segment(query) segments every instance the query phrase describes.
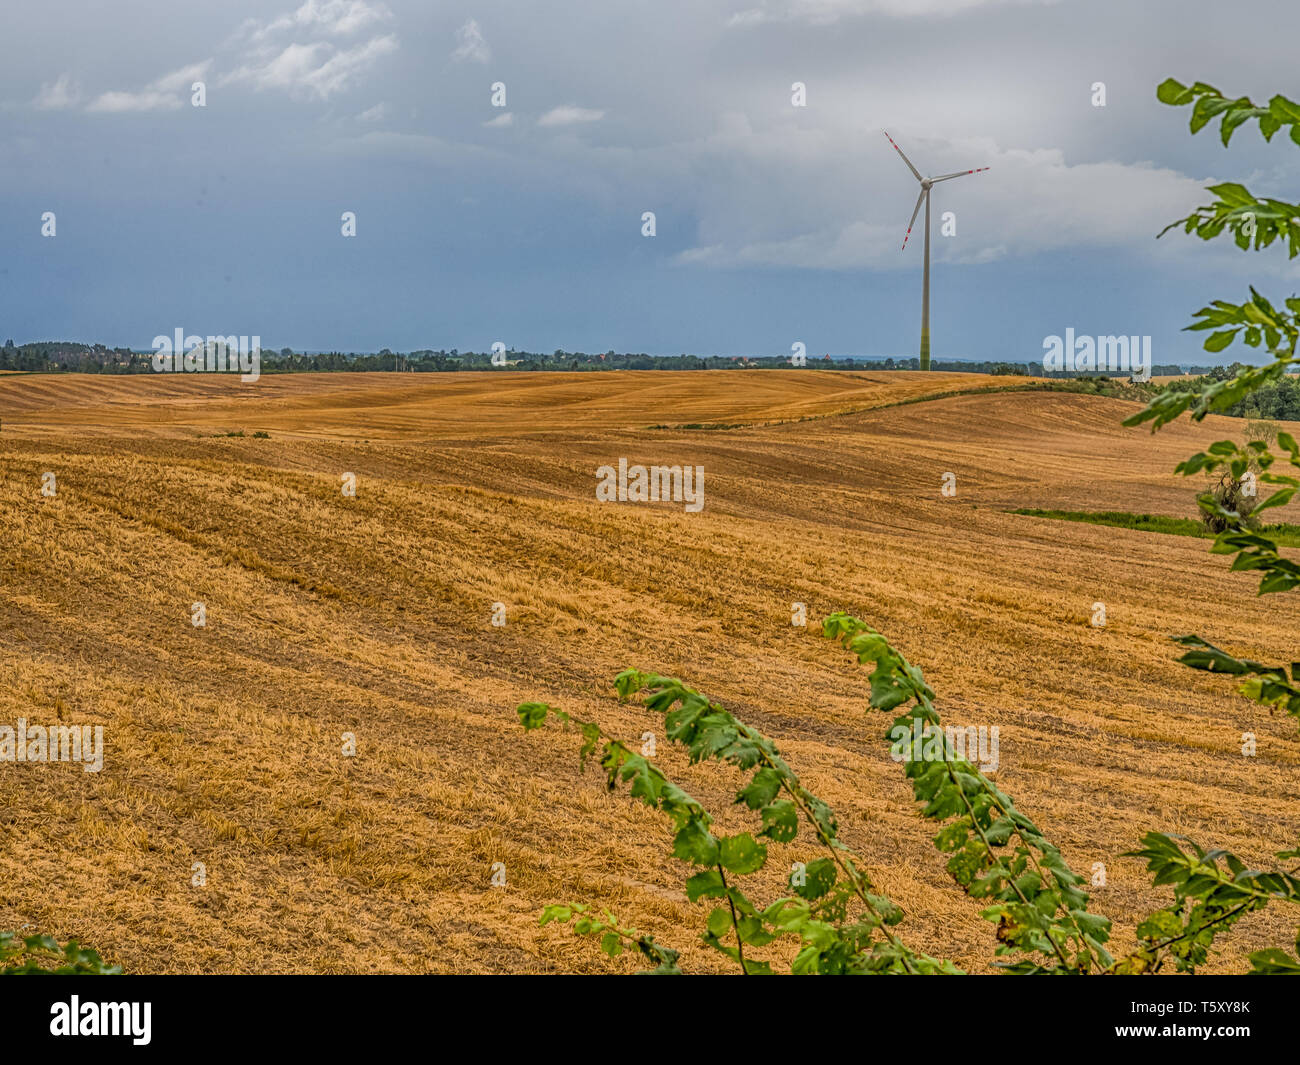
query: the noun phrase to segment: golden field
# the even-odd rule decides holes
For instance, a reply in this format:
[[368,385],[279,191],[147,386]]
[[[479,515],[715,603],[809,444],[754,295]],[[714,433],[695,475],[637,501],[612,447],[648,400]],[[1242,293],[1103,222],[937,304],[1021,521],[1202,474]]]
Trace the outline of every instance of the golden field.
[[[1131,945],[1135,920],[1168,900],[1125,852],[1149,829],[1180,832],[1261,865],[1300,837],[1300,740],[1295,722],[1235,697],[1230,682],[1180,667],[1168,634],[1194,632],[1241,655],[1291,662],[1300,619],[1296,596],[1255,597],[1255,581],[1208,553],[1208,541],[1011,515],[1013,506],[1191,515],[1197,483],[1171,474],[1180,458],[1245,426],[1224,417],[1150,432],[1120,427],[1133,403],[1058,393],[986,393],[904,402],[1003,383],[978,375],[769,371],[268,376],[249,386],[227,377],[0,377],[0,721],[104,725],[105,767],[0,763],[0,926],[79,938],[134,972],[598,972],[636,969],[536,917],[547,902],[594,901],[683,953],[683,969],[715,972],[723,961],[696,940],[709,905],[686,903],[667,821],[578,767],[576,734],[521,731],[513,707],[543,698],[631,740],[656,731],[662,768],[736,831],[735,770],[685,764],[649,711],[613,700],[609,681],[629,664],[680,676],[774,738],[807,785],[831,803],[873,880],[908,912],[899,932],[910,945],[984,972],[994,956],[994,930],[948,876],[883,737],[889,720],[865,711],[866,672],[815,631],[822,615],[846,608],[883,630],[927,675],[948,723],[1000,726],[1000,784],[1082,873],[1106,863],[1091,908],[1115,919],[1115,952]],[[594,471],[623,457],[631,463],[704,466],[706,506],[597,502]],[[1259,914],[1226,935],[1211,969],[1245,971],[1244,952],[1294,940],[1286,915]],[[772,846],[760,899],[776,898],[791,862],[817,856],[800,842]],[[794,601],[808,604],[809,628],[789,624]],[[206,603],[207,627],[190,625],[191,603]],[[1094,601],[1106,603],[1107,627],[1089,625]],[[43,472],[57,474],[57,497],[41,497]],[[1257,757],[1240,754],[1245,731],[1258,735]],[[939,494],[944,472],[957,474],[957,496]],[[356,473],[356,499],[340,493],[343,473]],[[494,862],[505,864],[507,887],[490,886]],[[507,605],[506,627],[490,624],[495,601]]]

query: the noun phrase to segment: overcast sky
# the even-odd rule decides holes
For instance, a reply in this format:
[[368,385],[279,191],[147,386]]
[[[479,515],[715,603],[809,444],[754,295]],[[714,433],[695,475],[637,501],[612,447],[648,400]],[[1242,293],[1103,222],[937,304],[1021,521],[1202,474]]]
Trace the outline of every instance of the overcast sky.
[[[1300,98],[1294,55],[1300,12],[1293,0],[1020,0],[497,0],[493,2],[156,0],[114,5],[68,0],[5,0],[5,60],[0,70],[0,338],[100,341],[147,350],[156,334],[258,334],[266,347],[317,350],[487,349],[496,340],[518,349],[784,355],[800,340],[810,354],[915,355],[919,328],[922,248],[919,232],[900,250],[918,186],[880,131],[886,127],[924,174],[991,167],[934,189],[932,330],[935,357],[1039,359],[1046,334],[1151,334],[1154,362],[1213,361],[1181,327],[1210,298],[1240,299],[1252,280],[1274,298],[1295,293],[1300,272],[1279,248],[1255,255],[1158,230],[1202,201],[1212,180],[1244,180],[1255,193],[1297,197],[1300,150],[1282,136],[1270,147],[1248,129],[1225,151],[1213,131],[1189,137],[1186,112],[1157,104],[1154,87],[1168,75],[1267,100],[1276,91]],[[341,235],[343,212],[356,212],[356,237]],[[57,236],[41,236],[43,213],[55,212]],[[956,234],[939,234],[944,211],[956,214]],[[806,107],[792,105],[792,83],[806,84]],[[642,236],[644,211],[655,212],[657,235]],[[194,82],[204,83],[206,107],[191,106]],[[506,107],[492,106],[493,83],[505,84]],[[1105,83],[1105,107],[1093,106],[1095,82]]]

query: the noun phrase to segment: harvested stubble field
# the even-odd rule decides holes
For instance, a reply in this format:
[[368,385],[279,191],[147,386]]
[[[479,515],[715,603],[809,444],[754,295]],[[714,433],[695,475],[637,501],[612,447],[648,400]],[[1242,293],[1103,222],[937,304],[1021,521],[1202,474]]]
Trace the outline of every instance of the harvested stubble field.
[[[683,952],[684,969],[715,971],[722,961],[696,941],[708,904],[686,904],[665,820],[578,767],[576,734],[521,732],[513,707],[544,698],[630,739],[660,733],[658,763],[734,829],[734,770],[685,764],[649,711],[614,701],[609,681],[628,664],[681,676],[775,738],[810,788],[830,801],[875,882],[906,909],[906,941],[978,972],[993,959],[994,930],[950,880],[883,737],[888,719],[865,712],[866,672],[815,633],[817,618],[847,608],[879,627],[927,674],[949,723],[1000,726],[1000,783],[1083,873],[1103,861],[1108,875],[1092,906],[1115,919],[1115,947],[1131,945],[1134,919],[1168,900],[1123,853],[1148,829],[1181,832],[1259,863],[1300,837],[1297,725],[1234,696],[1229,681],[1179,667],[1169,633],[1196,632],[1237,653],[1289,662],[1300,617],[1295,596],[1255,597],[1251,576],[1231,573],[1202,540],[1010,515],[1012,506],[1190,515],[1196,484],[1171,475],[1181,457],[1244,426],[1221,417],[1151,433],[1119,426],[1134,404],[1076,394],[1006,393],[899,402],[991,385],[976,375],[806,372],[267,376],[251,386],[227,378],[10,376],[0,379],[0,637],[4,645],[0,722],[103,724],[105,767],[0,763],[0,929],[27,926],[89,943],[133,972],[630,972],[536,915],[549,901],[595,901]],[[704,466],[707,506],[596,502],[595,468],[618,461]],[[1243,972],[1245,951],[1292,941],[1285,915],[1250,917],[1226,937],[1214,968]],[[773,844],[767,899],[805,847]],[[808,603],[809,628],[790,626],[793,601]],[[42,472],[57,473],[57,497],[40,496]],[[207,603],[207,628],[190,625],[194,601]],[[1089,625],[1093,602],[1106,603],[1107,627]],[[507,627],[491,626],[492,602],[507,604]],[[1240,754],[1244,731],[1258,734],[1258,756]],[[356,499],[340,494],[342,473],[357,474]],[[507,887],[490,887],[492,863],[505,863]],[[939,494],[944,472],[957,474],[956,498]],[[739,423],[725,431],[650,427]],[[343,733],[356,734],[357,757],[343,757]]]

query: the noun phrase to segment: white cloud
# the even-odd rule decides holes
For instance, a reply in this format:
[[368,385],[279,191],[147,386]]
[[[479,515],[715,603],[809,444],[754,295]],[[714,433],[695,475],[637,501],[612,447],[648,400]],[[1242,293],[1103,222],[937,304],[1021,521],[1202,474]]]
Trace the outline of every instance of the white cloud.
[[[699,245],[678,255],[681,262],[715,266],[774,265],[822,269],[915,269],[921,234],[917,229],[905,252],[900,247],[916,199],[917,185],[883,139],[853,142],[833,131],[777,130],[741,137],[729,132],[692,147],[696,187],[707,192],[692,206],[699,219]],[[1184,214],[1205,198],[1203,183],[1171,169],[1140,163],[1105,161],[1068,164],[1060,149],[1002,149],[989,139],[944,142],[910,140],[907,152],[923,173],[947,173],[964,166],[991,166],[990,171],[935,186],[932,196],[932,240],[937,261],[984,263],[1008,256],[1098,248],[1143,248],[1156,255],[1168,252],[1152,240],[1164,220]],[[941,236],[942,213],[952,210],[960,220],[956,238]]]
[[121,113],[177,110],[183,106],[183,100],[176,94],[188,91],[195,80],[202,79],[212,64],[210,59],[183,67],[163,75],[138,92],[114,91],[102,93],[88,104],[86,110],[95,113]]
[[457,61],[469,60],[485,64],[491,59],[491,51],[476,20],[470,17],[456,32],[457,46],[452,53],[452,58]]
[[[363,43],[345,46],[323,38],[342,38],[394,17],[385,4],[368,0],[305,0],[296,10],[265,22],[249,18],[234,36],[247,53],[242,63],[220,79],[220,84],[248,84],[256,90],[282,89],[294,96],[325,100],[349,88],[382,57],[397,49],[399,40],[392,34],[372,37]],[[387,111],[373,108],[356,117],[363,121],[382,120]],[[299,38],[285,41],[284,33]]]
[[174,94],[147,90],[140,92],[111,91],[102,94],[94,99],[85,109],[90,112],[101,113],[120,113],[174,110],[182,108],[182,101]]
[[204,79],[213,61],[209,59],[180,68],[161,77],[149,85],[149,89],[159,92],[188,92],[195,81]]
[[549,127],[557,127],[598,121],[606,114],[604,110],[587,109],[569,105],[563,105],[546,112],[538,121],[538,126]]
[[[326,40],[272,44],[265,39],[282,30],[299,30],[340,37],[393,16],[385,5],[364,0],[307,0],[293,12],[265,24],[249,19],[236,35],[243,43],[244,63],[220,78],[220,84],[245,83],[257,90],[284,88],[292,95],[326,100],[352,86],[376,61],[398,48],[397,38],[390,33],[346,48]],[[173,70],[150,83],[142,91],[112,91],[99,94],[86,108],[99,114],[177,110],[185,104],[180,94],[188,92],[194,81],[205,79],[214,61],[209,59]],[[71,106],[79,94],[66,75],[52,86],[44,86],[35,104],[48,108]],[[381,104],[357,116],[362,121],[377,121],[386,116],[386,105]]]
[[763,0],[760,6],[743,10],[727,20],[730,26],[746,26],[774,22],[804,22],[819,25],[835,23],[842,18],[876,15],[904,18],[909,17],[951,16],[975,9],[1011,5],[1052,5],[1060,0]]
[[383,3],[369,3],[364,0],[307,0],[293,12],[280,16],[265,24],[254,19],[247,20],[240,29],[239,36],[255,41],[260,41],[285,30],[303,29],[322,32],[331,36],[348,35],[375,23],[392,19],[392,12]]
[[386,102],[380,102],[380,103],[360,113],[356,116],[356,120],[360,122],[373,122],[382,121],[387,115],[389,110]]
[[490,128],[506,128],[514,125],[514,115],[510,112],[503,112],[503,113],[483,123],[484,126]]
[[398,48],[396,36],[388,35],[375,38],[349,49],[339,49],[326,42],[303,44],[293,43],[267,58],[242,66],[221,78],[221,84],[248,83],[258,90],[280,88],[296,95],[315,96],[322,100],[345,90],[381,58]]
[[81,97],[81,90],[79,85],[71,79],[70,75],[64,73],[53,84],[43,83],[40,91],[33,101],[35,107],[42,110],[62,110],[76,106]]

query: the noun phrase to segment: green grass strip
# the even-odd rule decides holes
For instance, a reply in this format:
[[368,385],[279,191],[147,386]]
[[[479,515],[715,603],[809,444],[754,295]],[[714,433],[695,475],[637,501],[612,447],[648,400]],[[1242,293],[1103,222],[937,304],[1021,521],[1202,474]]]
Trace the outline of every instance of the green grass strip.
[[[1015,514],[1167,534],[1213,539],[1214,535],[1199,520],[1118,511],[1086,512],[1021,508],[1009,512]],[[1258,533],[1275,541],[1279,546],[1300,547],[1300,525],[1281,523],[1261,527]]]

